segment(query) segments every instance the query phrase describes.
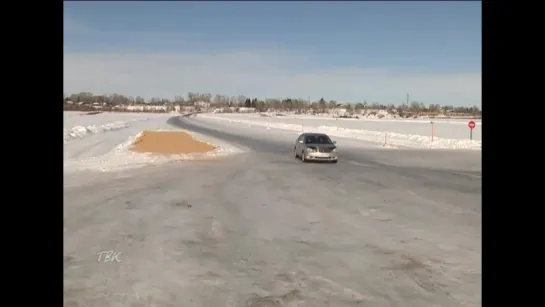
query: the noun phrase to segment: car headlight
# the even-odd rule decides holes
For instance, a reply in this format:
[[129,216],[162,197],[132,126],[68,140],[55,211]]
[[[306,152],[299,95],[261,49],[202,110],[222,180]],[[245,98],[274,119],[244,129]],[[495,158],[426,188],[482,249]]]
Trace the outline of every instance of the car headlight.
[[308,147],[307,150],[309,152],[313,152],[316,150],[313,148]]
[[333,152],[337,152],[337,149],[335,148],[331,151]]

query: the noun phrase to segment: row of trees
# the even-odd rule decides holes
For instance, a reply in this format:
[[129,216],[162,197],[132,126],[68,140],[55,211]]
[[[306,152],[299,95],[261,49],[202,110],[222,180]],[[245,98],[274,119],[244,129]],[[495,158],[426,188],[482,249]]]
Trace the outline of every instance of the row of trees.
[[210,103],[211,108],[232,107],[240,107],[255,108],[259,111],[264,111],[270,109],[290,111],[324,113],[334,109],[344,108],[349,112],[355,112],[359,113],[365,110],[384,110],[409,113],[423,112],[438,113],[454,113],[480,115],[481,112],[477,106],[469,107],[456,107],[451,105],[441,106],[437,104],[424,105],[422,102],[414,101],[409,104],[401,104],[397,106],[393,104],[383,104],[376,102],[369,103],[366,101],[354,103],[340,103],[334,100],[326,101],[323,97],[317,101],[313,101],[297,98],[277,99],[269,98],[265,99],[249,98],[243,95],[233,96],[229,96],[218,94],[214,96],[209,93],[199,93],[191,92],[187,94],[187,97],[177,96],[173,99],[169,99],[154,97],[148,100],[138,96],[127,96],[115,93],[110,95],[95,95],[89,92],[83,92],[74,94],[64,95],[64,103],[70,101],[84,107],[99,104],[107,107],[111,107],[119,105],[143,105],[141,104],[172,106],[178,105],[183,106],[194,106],[196,102],[201,102]]

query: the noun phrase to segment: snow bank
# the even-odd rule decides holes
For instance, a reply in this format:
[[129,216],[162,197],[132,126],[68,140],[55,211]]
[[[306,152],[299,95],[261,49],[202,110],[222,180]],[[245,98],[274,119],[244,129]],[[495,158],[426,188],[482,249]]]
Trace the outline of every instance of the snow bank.
[[173,115],[165,114],[128,113],[117,113],[109,112],[93,115],[77,114],[79,113],[64,111],[64,121],[63,138],[65,143],[73,139],[77,139],[86,137],[90,135],[106,132],[119,130],[130,127],[131,124],[158,119],[163,119],[171,117]]
[[100,125],[78,126],[73,127],[68,129],[64,129],[63,134],[63,138],[65,143],[72,139],[77,138],[82,138],[90,134],[94,134],[103,132],[119,130],[125,128],[129,127],[129,123],[121,121],[116,121],[116,122]]
[[398,147],[440,149],[462,149],[481,150],[482,146],[480,141],[452,139],[447,139],[434,137],[433,142],[431,136],[424,136],[412,134],[403,134],[392,132],[383,132],[362,130],[354,129],[340,128],[328,126],[320,126],[315,129],[312,127],[307,128],[313,131],[326,133],[333,136],[350,138],[360,140],[362,140],[395,148]]
[[[438,117],[432,119],[427,117],[409,118],[395,118],[391,116],[387,116],[380,118],[375,115],[357,115],[359,118],[343,118],[342,122],[383,122],[417,124],[425,123],[426,124],[432,120],[438,123],[445,124],[466,125],[470,119],[436,118]],[[331,114],[319,114],[313,115],[305,114],[283,113],[279,116],[274,113],[222,113],[214,115],[225,117],[247,119],[258,119],[263,120],[267,118],[282,120],[283,119],[288,119],[323,121],[334,121],[338,119]],[[473,119],[478,127],[482,125],[482,119]]]
[[[149,114],[104,114],[97,114],[92,120],[86,116],[80,116],[79,122],[86,123],[77,125],[78,121],[73,117],[69,118],[75,126],[65,130],[64,161],[64,172],[68,173],[84,171],[92,171],[111,172],[178,161],[214,158],[221,157],[243,151],[242,149],[212,138],[190,132],[196,139],[209,143],[217,147],[214,151],[202,154],[178,155],[168,156],[134,152],[130,150],[131,146],[144,130],[163,131],[181,131],[172,127],[165,122],[173,115],[148,116]],[[116,121],[108,123],[111,119]]]
[[[215,114],[214,116],[236,120],[248,120],[264,122],[289,124],[294,125],[300,125],[312,127],[325,126],[333,126],[341,128],[381,132],[392,132],[405,135],[418,135],[431,137],[432,133],[432,128],[431,121],[434,121],[434,136],[443,139],[454,139],[465,140],[469,139],[469,129],[467,125],[468,120],[438,119],[429,120],[419,119],[342,119],[338,119],[330,117],[312,117],[308,115],[297,115],[273,116],[268,117],[263,114],[234,114]],[[482,132],[482,122],[476,121],[476,126],[473,130],[473,140],[480,141]]]
[[[210,138],[200,136],[195,136],[193,132],[190,133],[197,139],[215,146],[217,148],[211,152],[194,154],[162,155],[146,153],[137,153],[130,150],[130,148],[136,139],[140,137],[143,132],[139,132],[138,134],[128,137],[126,141],[118,145],[112,150],[105,155],[78,160],[64,162],[65,171],[73,172],[76,171],[91,171],[112,172],[148,166],[180,161],[205,159],[223,157],[234,153],[241,152],[242,150],[224,143],[214,143],[210,142]],[[171,129],[161,129],[157,131],[174,131]]]
[[[215,120],[225,121],[231,123],[264,127],[267,129],[278,129],[301,132],[319,132],[326,133],[332,136],[361,140],[372,143],[390,147],[398,148],[402,147],[411,148],[448,149],[482,150],[481,140],[456,139],[433,137],[433,142],[431,135],[424,135],[413,133],[402,133],[396,132],[346,128],[335,125],[327,125],[328,122],[320,121],[313,121],[314,125],[309,125],[309,121],[296,124],[267,120],[267,118],[253,116],[245,119],[239,117],[203,114],[198,114],[199,117]],[[427,121],[428,126],[431,122]]]
[[63,114],[63,118],[65,119],[76,116],[81,116],[87,113],[88,112],[74,111],[64,111]]
[[[459,119],[441,118],[437,118],[429,119],[431,118],[420,117],[415,119],[411,118],[379,118],[376,116],[371,115],[363,116],[360,115],[359,118],[346,118],[341,120],[346,121],[358,121],[381,122],[404,123],[415,123],[413,124],[423,123],[427,124],[431,121],[444,124],[467,125],[469,119]],[[296,115],[291,117],[295,119],[316,120],[328,120],[333,121],[337,119],[333,117],[329,117],[306,115]],[[483,121],[479,119],[475,119],[476,126],[481,126]]]

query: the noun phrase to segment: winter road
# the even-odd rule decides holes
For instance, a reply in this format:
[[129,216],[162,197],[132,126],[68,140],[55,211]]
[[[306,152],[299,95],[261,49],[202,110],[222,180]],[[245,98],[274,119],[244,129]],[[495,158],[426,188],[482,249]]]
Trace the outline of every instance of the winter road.
[[[261,130],[257,132],[212,123],[195,118],[176,118],[169,119],[170,125],[208,135],[248,148],[249,152],[215,161],[172,163],[116,173],[102,173],[87,177],[85,184],[70,184],[72,178],[65,176],[64,204],[65,306],[200,306],[204,307],[227,306],[333,306],[403,306],[481,306],[481,189],[480,152],[368,149],[346,145],[339,139],[340,159],[339,164],[304,164],[294,158],[292,152],[295,134],[284,137],[285,132]],[[110,250],[118,253],[119,258],[108,262],[97,260],[97,253]]]

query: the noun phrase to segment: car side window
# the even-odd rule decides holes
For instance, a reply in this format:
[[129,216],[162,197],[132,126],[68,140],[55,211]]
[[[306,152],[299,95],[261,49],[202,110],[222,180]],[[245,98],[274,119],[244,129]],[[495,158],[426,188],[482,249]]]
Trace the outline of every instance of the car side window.
[[302,141],[304,136],[302,135],[301,136],[300,135],[298,139],[297,142]]

